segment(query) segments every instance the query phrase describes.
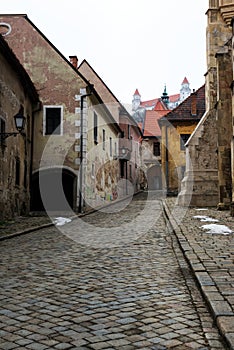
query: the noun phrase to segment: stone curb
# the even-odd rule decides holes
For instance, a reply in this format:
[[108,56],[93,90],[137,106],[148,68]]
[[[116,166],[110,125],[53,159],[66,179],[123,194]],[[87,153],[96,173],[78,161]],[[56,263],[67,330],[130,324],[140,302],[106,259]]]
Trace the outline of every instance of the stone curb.
[[228,303],[224,299],[222,295],[217,288],[214,281],[209,275],[204,266],[199,256],[190,245],[186,237],[180,224],[177,223],[170,210],[165,200],[162,200],[163,208],[169,224],[176,236],[180,247],[194,275],[201,292],[214,320],[214,322],[218,329],[225,342],[229,347],[230,350],[234,350],[234,330],[232,326],[234,323],[234,315]]
[[[55,226],[53,222],[50,223],[32,227],[27,229],[9,234],[2,236],[0,236],[0,241],[6,240],[12,238],[22,235],[30,233],[38,230]],[[85,212],[71,217],[68,219],[74,220],[79,217],[83,217],[92,213],[96,212],[96,211],[104,209],[112,205],[116,204],[134,196],[138,195],[138,194],[142,193],[142,191],[138,191],[132,195],[130,195],[120,199],[113,202],[111,202],[106,205],[101,206],[97,208],[95,208],[88,210]]]

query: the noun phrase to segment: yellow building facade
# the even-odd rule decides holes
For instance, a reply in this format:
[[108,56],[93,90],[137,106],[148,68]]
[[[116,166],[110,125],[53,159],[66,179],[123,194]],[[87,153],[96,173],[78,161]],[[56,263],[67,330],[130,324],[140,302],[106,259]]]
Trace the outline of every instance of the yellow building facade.
[[201,88],[194,92],[183,102],[176,108],[170,112],[164,117],[159,120],[162,134],[161,145],[161,159],[162,169],[163,189],[166,190],[168,195],[177,195],[180,189],[185,170],[186,163],[185,150],[185,145],[188,140],[195,129],[198,123],[205,111],[205,88],[203,85]]

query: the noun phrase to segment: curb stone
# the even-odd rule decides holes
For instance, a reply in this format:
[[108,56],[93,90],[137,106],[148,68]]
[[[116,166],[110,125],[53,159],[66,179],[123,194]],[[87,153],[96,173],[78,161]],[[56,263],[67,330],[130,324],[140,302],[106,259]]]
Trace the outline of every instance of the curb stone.
[[234,315],[228,303],[224,299],[221,293],[217,288],[215,283],[209,275],[204,266],[201,260],[189,243],[186,237],[180,224],[178,224],[176,220],[173,216],[165,200],[162,201],[164,211],[166,216],[168,220],[168,223],[175,234],[182,251],[193,273],[198,284],[202,294],[214,320],[214,322],[218,329],[225,342],[228,346],[230,350],[234,350]]

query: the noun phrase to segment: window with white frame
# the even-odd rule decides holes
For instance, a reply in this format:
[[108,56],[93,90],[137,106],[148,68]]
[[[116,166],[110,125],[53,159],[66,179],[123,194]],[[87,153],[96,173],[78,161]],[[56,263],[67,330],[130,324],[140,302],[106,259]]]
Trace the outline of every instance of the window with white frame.
[[63,106],[44,106],[43,111],[43,134],[46,135],[62,135],[63,131],[62,127],[63,117]]

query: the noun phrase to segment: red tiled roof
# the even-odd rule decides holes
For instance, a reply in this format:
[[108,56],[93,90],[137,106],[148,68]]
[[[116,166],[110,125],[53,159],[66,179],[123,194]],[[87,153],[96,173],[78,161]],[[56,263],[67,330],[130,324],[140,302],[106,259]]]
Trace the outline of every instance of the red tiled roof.
[[[154,99],[146,101],[143,101],[139,104],[143,107],[151,107],[155,105],[157,105],[157,104],[161,99],[159,98],[155,98],[157,99]],[[169,98],[169,102],[175,102],[180,99],[180,94],[173,94],[175,95],[170,95]]]
[[[170,121],[171,122],[181,120],[188,120],[201,119],[201,118],[205,112],[206,108],[205,107],[205,85],[201,87],[189,96],[179,105],[174,109],[168,113],[165,119]],[[196,112],[194,115],[194,107]]]
[[175,102],[179,100],[180,96],[180,94],[173,94],[175,95],[170,95],[169,98],[170,103],[171,102]]
[[157,99],[159,100],[157,101],[155,106],[153,110],[156,111],[168,110],[168,109],[164,103],[163,103],[161,99]]
[[147,110],[146,112],[144,124],[144,129],[143,136],[145,137],[156,136],[154,137],[161,136],[161,130],[158,123],[158,120],[164,116],[170,111],[168,110],[155,111],[153,110]]
[[156,98],[156,99],[140,102],[142,103],[140,105],[144,107],[151,107],[157,103],[159,99],[160,98]]
[[138,90],[139,89],[136,89],[134,95],[138,95],[141,96]]
[[182,85],[185,84],[189,84],[189,83],[186,77],[185,77],[182,83]]

